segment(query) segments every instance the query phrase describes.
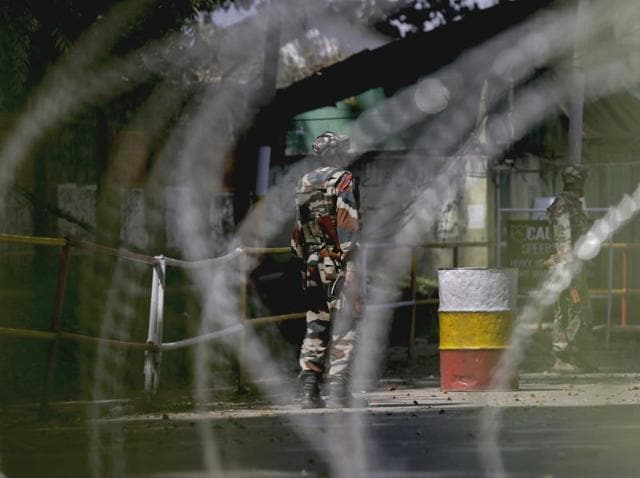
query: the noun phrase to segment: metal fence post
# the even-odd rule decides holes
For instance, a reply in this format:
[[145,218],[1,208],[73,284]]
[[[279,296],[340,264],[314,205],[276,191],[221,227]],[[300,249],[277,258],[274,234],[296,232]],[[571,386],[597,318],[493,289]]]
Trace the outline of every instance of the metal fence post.
[[502,208],[498,207],[497,211],[496,224],[496,267],[500,268],[502,260],[501,261],[502,247],[502,243],[501,245],[502,237]]
[[607,310],[606,319],[605,342],[605,348],[608,350],[610,347],[611,323],[612,313],[612,298],[613,276],[613,237],[611,237],[609,241],[608,260],[608,274],[607,297]]
[[628,257],[627,252],[628,244],[625,244],[622,250],[622,293],[620,307],[620,326],[627,326],[627,305],[628,295],[627,297],[628,289]]
[[240,342],[238,352],[238,366],[237,387],[238,391],[243,391],[246,383],[246,330],[247,308],[247,281],[248,259],[244,250],[239,256],[239,320],[243,327],[240,338]]
[[[57,333],[61,330],[62,314],[64,303],[66,284],[68,275],[70,252],[70,246],[67,240],[60,253],[58,277],[56,294],[51,321],[51,331]],[[47,415],[49,398],[53,384],[53,380],[59,343],[57,335],[50,346],[48,357],[47,369],[43,394],[40,406],[40,416],[43,417]]]
[[161,354],[160,346],[163,339],[163,315],[166,263],[164,256],[156,256],[157,263],[153,265],[152,274],[152,282],[150,306],[147,343],[159,347],[155,350],[145,351],[145,362],[144,366],[145,386],[145,392],[149,398],[156,393],[159,385]]
[[416,302],[417,289],[416,280],[416,249],[411,246],[411,262],[410,281],[411,299],[412,303],[411,308],[411,312],[409,336],[408,355],[409,359],[413,360],[415,356],[415,346],[416,324],[416,311],[417,307]]

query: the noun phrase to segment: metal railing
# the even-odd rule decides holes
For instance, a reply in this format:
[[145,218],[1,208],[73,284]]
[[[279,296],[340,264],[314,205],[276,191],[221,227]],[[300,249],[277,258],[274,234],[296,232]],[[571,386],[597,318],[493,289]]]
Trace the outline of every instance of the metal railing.
[[[241,347],[239,353],[238,383],[242,384],[244,380],[244,341],[245,327],[250,326],[256,327],[305,317],[306,311],[259,317],[248,317],[248,255],[289,254],[290,248],[274,248],[238,247],[224,256],[198,261],[186,261],[163,256],[149,256],[122,249],[116,249],[70,237],[62,238],[38,237],[0,234],[0,243],[61,247],[56,291],[51,318],[50,330],[34,330],[11,327],[0,327],[0,335],[37,339],[52,340],[48,356],[47,369],[41,409],[46,409],[53,384],[53,375],[60,340],[65,340],[145,352],[144,377],[145,392],[151,397],[158,391],[162,352],[175,350],[218,339],[231,334],[241,334]],[[97,254],[115,257],[152,266],[152,276],[147,338],[146,342],[126,341],[63,331],[62,317],[71,251],[74,247]],[[170,342],[163,341],[165,278],[168,266],[186,269],[192,269],[211,264],[221,264],[238,259],[240,283],[239,291],[239,323],[214,332]],[[464,248],[492,247],[494,243],[479,241],[473,242],[427,243],[416,245],[382,244],[363,244],[362,249],[362,275],[368,277],[368,250],[384,247],[406,248],[410,250],[410,275],[409,288],[410,300],[373,304],[367,302],[366,279],[363,283],[366,311],[381,308],[393,309],[411,307],[407,344],[409,357],[413,357],[416,337],[417,307],[424,305],[437,305],[438,298],[417,299],[417,250],[422,249],[448,249],[452,250],[451,265],[459,268],[459,251]],[[618,294],[621,298],[621,326],[627,326],[627,300],[629,296],[640,294],[640,289],[628,288],[628,249],[640,248],[640,244],[622,243],[610,243],[602,246],[610,249],[608,289],[590,289],[596,295],[606,293],[609,299],[607,325],[607,342],[608,346],[611,314],[611,297]],[[623,252],[622,287],[617,290],[612,287],[612,269],[611,254],[614,249],[619,249]]]
[[[13,235],[0,233],[0,243],[61,247],[56,292],[53,307],[50,330],[46,331],[0,326],[0,335],[37,339],[53,340],[48,355],[47,370],[41,408],[45,412],[53,385],[53,377],[60,340],[90,343],[117,348],[145,351],[144,374],[144,390],[151,398],[158,390],[162,352],[179,349],[214,340],[230,334],[242,333],[241,344],[244,344],[245,326],[260,326],[289,320],[302,319],[306,316],[306,311],[252,318],[247,315],[247,299],[248,255],[290,254],[290,248],[275,248],[239,247],[224,256],[198,261],[185,261],[163,256],[149,256],[123,249],[117,249],[77,239],[72,237],[58,238]],[[152,276],[147,340],[143,342],[126,341],[69,332],[62,330],[62,316],[72,247],[97,254],[115,257],[152,266]],[[239,276],[241,281],[239,291],[239,323],[221,330],[172,342],[163,342],[165,279],[167,266],[189,269],[201,267],[205,265],[225,263],[235,259],[239,260]],[[410,300],[381,304],[369,304],[366,309],[411,307],[408,343],[408,355],[413,358],[418,305],[438,304],[438,298],[417,299],[417,284],[416,277],[417,265],[416,250],[423,248],[452,249],[452,267],[459,267],[459,249],[469,247],[490,247],[490,242],[459,242],[455,243],[427,243],[418,245],[368,244],[363,245],[363,278],[367,275],[367,251],[372,248],[387,247],[409,248],[411,252],[410,265]],[[244,375],[244,351],[241,346],[239,358],[238,382],[242,384]]]

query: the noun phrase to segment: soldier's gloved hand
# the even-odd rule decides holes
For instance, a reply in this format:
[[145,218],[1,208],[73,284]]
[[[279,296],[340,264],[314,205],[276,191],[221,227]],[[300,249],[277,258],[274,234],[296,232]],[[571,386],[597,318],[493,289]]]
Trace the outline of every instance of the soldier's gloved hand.
[[328,254],[330,258],[334,261],[339,264],[342,262],[342,254],[339,252],[328,251]]
[[558,259],[557,254],[552,254],[550,257],[543,262],[543,265],[548,268],[552,268],[554,265],[558,263]]

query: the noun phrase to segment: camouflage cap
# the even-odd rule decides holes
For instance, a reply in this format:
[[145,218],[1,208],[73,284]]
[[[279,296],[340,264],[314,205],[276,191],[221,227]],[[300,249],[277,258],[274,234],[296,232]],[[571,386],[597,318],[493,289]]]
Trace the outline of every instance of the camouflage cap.
[[312,144],[312,148],[315,154],[319,156],[330,156],[345,152],[349,149],[350,143],[349,137],[344,135],[340,135],[330,131],[326,131],[315,139]]
[[580,164],[574,164],[576,165],[571,165],[564,168],[561,173],[563,182],[567,184],[575,183],[585,181],[589,176],[589,168]]

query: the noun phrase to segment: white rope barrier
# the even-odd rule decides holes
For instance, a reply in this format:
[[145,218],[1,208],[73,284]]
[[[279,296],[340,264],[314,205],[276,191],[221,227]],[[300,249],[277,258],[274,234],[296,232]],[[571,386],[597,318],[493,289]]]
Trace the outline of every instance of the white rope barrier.
[[159,345],[160,350],[174,350],[187,347],[201,343],[212,341],[222,337],[230,335],[239,332],[243,330],[243,324],[236,324],[236,325],[217,331],[194,337],[173,342],[164,343]]

